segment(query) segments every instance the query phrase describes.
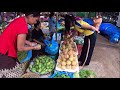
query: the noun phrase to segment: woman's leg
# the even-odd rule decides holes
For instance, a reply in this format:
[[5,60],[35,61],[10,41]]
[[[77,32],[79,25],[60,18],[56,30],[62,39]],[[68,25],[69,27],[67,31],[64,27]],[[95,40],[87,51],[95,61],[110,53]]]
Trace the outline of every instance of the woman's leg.
[[91,61],[91,57],[92,57],[95,45],[96,41],[96,31],[93,35],[89,36],[90,40],[90,46],[88,56],[86,60],[85,65],[89,65],[90,61]]
[[89,63],[90,63],[93,52],[96,41],[96,31],[95,33],[89,36],[86,36],[84,40],[84,44],[82,50],[81,55],[79,59],[80,63],[81,61],[81,66],[84,65],[89,65]]
[[86,58],[87,53],[88,49],[88,41],[89,39],[86,35],[84,39],[84,44],[82,48],[82,51],[79,59],[77,60],[80,62],[80,66],[82,66]]

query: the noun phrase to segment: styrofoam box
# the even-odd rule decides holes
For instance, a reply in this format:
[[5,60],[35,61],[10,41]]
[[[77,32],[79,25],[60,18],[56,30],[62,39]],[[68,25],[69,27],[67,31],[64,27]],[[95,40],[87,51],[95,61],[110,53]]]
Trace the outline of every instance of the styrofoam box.
[[[79,72],[79,64],[78,64],[78,58],[76,59],[76,62],[77,62],[78,66],[75,70],[72,70],[72,69],[65,69],[65,70],[62,70],[62,69],[57,67],[58,63],[56,64],[56,67],[55,70],[58,70],[58,71],[66,71],[66,72]],[[60,45],[60,48],[63,42],[62,40]],[[76,54],[76,58],[78,54],[78,50]],[[59,50],[59,53],[62,52]],[[78,47],[76,46],[76,48]],[[76,43],[75,44],[76,45]],[[58,58],[60,58],[58,57]],[[76,49],[77,50],[77,49]]]

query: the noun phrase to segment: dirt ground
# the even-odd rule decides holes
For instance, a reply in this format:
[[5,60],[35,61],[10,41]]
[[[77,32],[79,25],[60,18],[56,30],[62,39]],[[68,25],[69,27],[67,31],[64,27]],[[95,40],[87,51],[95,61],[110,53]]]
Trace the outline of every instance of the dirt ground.
[[110,44],[108,40],[102,36],[100,35],[98,35],[96,44],[92,58],[91,62],[89,66],[84,67],[84,69],[89,69],[95,71],[99,79],[100,78],[120,78],[120,44],[114,45],[116,44]]

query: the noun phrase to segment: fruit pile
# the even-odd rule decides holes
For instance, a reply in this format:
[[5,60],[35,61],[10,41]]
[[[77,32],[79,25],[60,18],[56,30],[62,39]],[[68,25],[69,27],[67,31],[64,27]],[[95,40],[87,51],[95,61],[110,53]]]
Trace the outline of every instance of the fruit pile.
[[33,63],[31,63],[29,67],[32,72],[36,73],[36,72],[40,74],[41,75],[42,75],[52,72],[54,70],[55,64],[54,60],[48,56],[39,56],[41,57],[37,57]]
[[76,69],[78,65],[77,58],[77,53],[75,52],[77,52],[75,43],[74,42],[73,38],[70,38],[70,36],[66,36],[68,37],[65,37],[65,39],[62,44],[60,48],[61,52],[60,50],[58,61],[57,59],[57,67],[63,70],[67,69],[71,70],[69,69],[75,70]]

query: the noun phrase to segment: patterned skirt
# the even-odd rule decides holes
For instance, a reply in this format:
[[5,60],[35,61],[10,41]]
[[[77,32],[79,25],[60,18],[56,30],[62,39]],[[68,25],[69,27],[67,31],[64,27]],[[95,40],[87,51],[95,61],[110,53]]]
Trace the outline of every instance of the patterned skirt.
[[20,64],[18,60],[10,57],[6,55],[0,54],[0,78],[19,78],[23,73],[24,75],[24,66],[21,64]]

